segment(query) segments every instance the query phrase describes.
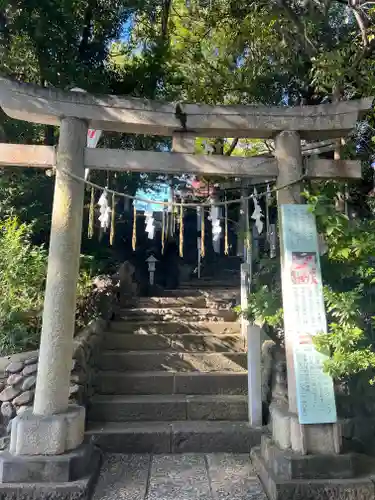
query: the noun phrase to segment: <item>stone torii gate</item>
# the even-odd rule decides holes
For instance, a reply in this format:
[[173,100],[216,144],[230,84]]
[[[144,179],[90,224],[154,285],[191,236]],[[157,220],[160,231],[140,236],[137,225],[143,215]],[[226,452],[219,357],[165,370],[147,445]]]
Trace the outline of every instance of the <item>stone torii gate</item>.
[[[306,162],[304,172],[301,151],[301,140],[323,140],[343,137],[354,128],[357,120],[371,108],[373,98],[313,106],[293,108],[279,107],[182,105],[106,95],[97,96],[75,92],[68,92],[18,83],[0,77],[0,106],[9,117],[36,123],[60,126],[59,147],[0,144],[0,167],[13,166],[46,168],[56,167],[54,200],[37,383],[33,410],[17,416],[12,427],[10,454],[14,464],[26,464],[30,467],[32,455],[39,464],[42,454],[50,460],[55,456],[69,456],[81,447],[84,438],[85,412],[83,408],[69,405],[69,378],[71,367],[77,280],[79,264],[84,194],[84,184],[68,174],[84,178],[85,168],[124,171],[206,174],[263,179],[276,179],[276,186],[294,184],[278,191],[278,205],[300,203],[300,187],[297,181],[303,176],[312,179],[336,178],[357,180],[361,175],[361,163],[354,161],[311,159]],[[196,136],[214,137],[275,138],[275,158],[247,158],[194,155],[194,140]],[[173,137],[173,153],[85,148],[88,127],[101,130]],[[297,415],[295,379],[291,351],[287,346],[289,410],[292,415]],[[4,484],[12,480],[4,467],[0,479]],[[302,435],[305,427],[293,421],[290,425],[299,425]]]

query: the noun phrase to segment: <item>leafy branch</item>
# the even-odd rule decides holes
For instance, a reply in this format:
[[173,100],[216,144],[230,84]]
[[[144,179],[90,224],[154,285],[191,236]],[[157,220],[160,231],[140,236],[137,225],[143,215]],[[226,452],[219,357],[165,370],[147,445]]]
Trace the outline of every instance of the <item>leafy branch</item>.
[[[375,245],[375,224],[373,220],[349,220],[347,216],[337,211],[323,189],[323,194],[303,193],[316,216],[319,230],[324,236],[329,252],[321,258],[321,262],[328,327],[328,333],[314,335],[314,345],[322,352],[329,355],[325,365],[325,370],[337,379],[363,373],[372,381],[375,367],[374,337],[373,333],[374,323],[372,298],[375,286],[375,261],[373,257]],[[271,338],[281,345],[283,341],[284,331],[279,261],[267,259],[260,262],[260,269],[254,276],[252,286],[254,291],[249,298],[248,308],[244,313],[250,320],[259,322],[265,327]]]

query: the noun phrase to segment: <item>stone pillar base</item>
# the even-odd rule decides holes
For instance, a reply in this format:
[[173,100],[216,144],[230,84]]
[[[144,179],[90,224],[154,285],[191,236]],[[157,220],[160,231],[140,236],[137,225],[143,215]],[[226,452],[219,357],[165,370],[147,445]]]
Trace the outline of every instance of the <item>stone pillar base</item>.
[[47,456],[43,455],[23,456],[17,456],[13,455],[8,451],[0,452],[0,483],[26,483],[30,482],[41,483],[49,483],[70,482],[79,480],[89,474],[89,470],[95,450],[94,445],[83,445],[75,450],[61,455]]
[[82,444],[84,438],[85,416],[85,408],[75,405],[70,405],[66,411],[57,415],[48,416],[34,415],[31,409],[26,411],[15,418],[12,424],[10,451],[0,452],[0,498],[4,500],[18,498],[38,498],[38,500],[50,500],[54,498],[61,500],[84,500],[88,498],[99,470],[101,452],[91,444]]
[[373,500],[375,493],[375,486],[373,481],[375,470],[375,466],[367,473],[363,465],[367,463],[367,470],[369,465],[374,463],[369,457],[365,458],[357,454],[305,455],[289,450],[282,449],[274,443],[270,437],[262,436],[261,448],[252,448],[251,458],[267,494],[270,500]]
[[324,455],[339,454],[341,450],[341,433],[340,424],[330,424],[304,425],[299,424],[298,415],[289,411],[287,404],[281,401],[274,401],[270,406],[270,411],[272,434],[273,441],[282,449],[286,450],[290,449],[296,452],[304,455],[311,454],[322,454]]
[[77,405],[69,405],[67,410],[62,413],[50,416],[35,415],[31,409],[27,410],[15,418],[12,423],[10,446],[10,453],[16,456],[29,455],[33,456],[44,455],[60,455],[77,448],[82,444],[84,438],[85,422],[85,408]]
[[86,500],[91,497],[100,468],[101,459],[101,452],[91,445],[84,445],[76,450],[62,455],[54,456],[15,456],[7,452],[0,453],[0,498],[4,500],[25,499],[52,500]]

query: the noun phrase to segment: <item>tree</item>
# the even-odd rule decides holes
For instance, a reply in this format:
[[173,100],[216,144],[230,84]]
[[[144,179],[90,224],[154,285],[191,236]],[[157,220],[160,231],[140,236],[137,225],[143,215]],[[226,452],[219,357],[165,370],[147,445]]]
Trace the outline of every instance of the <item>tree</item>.
[[[139,9],[144,9],[144,0],[91,0],[87,2],[80,0],[57,0],[31,1],[15,0],[11,2],[0,2],[0,72],[11,78],[41,85],[67,89],[77,86],[96,93],[113,92],[117,93],[123,90],[132,94],[136,85],[132,85],[132,79],[125,74],[125,68],[114,64],[112,43],[120,38],[124,24]],[[53,190],[53,178],[46,177],[43,172],[36,170],[6,169],[0,172],[0,219],[10,215],[17,215],[24,222],[38,221],[34,225],[35,237],[39,243],[48,241]],[[0,133],[2,141],[27,144],[56,144],[58,137],[58,128],[41,126],[9,119],[0,111]],[[109,147],[148,149],[160,147],[166,142],[160,139],[112,133],[103,135],[102,145]],[[120,174],[109,179],[114,188],[134,194],[140,179],[138,174]],[[94,180],[105,186],[108,178],[105,173],[94,173]],[[137,68],[140,80],[144,79],[145,64]]]
[[38,344],[40,321],[40,310],[42,306],[46,264],[46,254],[44,248],[30,245],[31,230],[30,226],[18,222],[16,218],[6,218],[0,225],[0,289],[7,292],[0,295],[0,351],[2,356],[11,353],[18,349],[26,348],[33,348]]
[[[164,46],[168,70],[160,92],[182,99],[214,103],[241,102],[283,103],[286,99],[290,104],[301,101],[310,104],[319,102],[338,85],[342,95],[351,95],[352,91],[366,93],[373,84],[373,72],[367,70],[374,64],[371,58],[374,49],[373,34],[374,9],[371,2],[338,0],[305,0],[245,1],[228,2],[221,0],[208,2],[198,1],[173,0],[169,5],[168,47]],[[160,37],[160,3],[151,4],[146,12],[135,17],[132,35],[133,44],[140,48],[138,57],[148,54],[157,48]]]

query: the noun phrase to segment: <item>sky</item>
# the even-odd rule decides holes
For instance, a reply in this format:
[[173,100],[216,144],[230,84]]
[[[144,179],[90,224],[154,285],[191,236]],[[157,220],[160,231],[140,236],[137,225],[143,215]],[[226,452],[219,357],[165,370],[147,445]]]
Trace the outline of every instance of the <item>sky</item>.
[[[136,193],[136,197],[150,200],[161,201],[171,201],[171,190],[169,184],[159,183],[155,183],[155,189],[149,189],[145,190],[143,189],[138,189]],[[136,208],[138,211],[151,212],[158,212],[163,210],[163,206],[158,204],[148,204],[142,201],[136,200],[135,203]]]
[[124,24],[121,31],[120,36],[120,41],[123,42],[128,42],[131,35],[131,33],[133,22],[133,16],[132,14]]

